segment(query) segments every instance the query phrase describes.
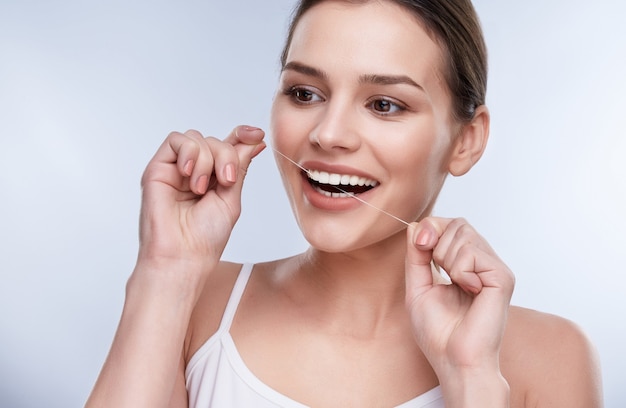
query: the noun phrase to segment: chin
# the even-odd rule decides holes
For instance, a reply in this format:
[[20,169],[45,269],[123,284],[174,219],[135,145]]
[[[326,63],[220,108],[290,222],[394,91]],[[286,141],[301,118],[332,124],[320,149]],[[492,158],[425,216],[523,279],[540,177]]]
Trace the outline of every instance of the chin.
[[406,234],[406,229],[401,225],[394,225],[387,220],[376,222],[362,222],[358,225],[355,225],[355,221],[325,220],[316,219],[310,221],[310,224],[305,224],[299,223],[303,235],[312,248],[323,252],[332,253],[344,253],[356,251],[364,249],[372,249],[377,246],[387,246],[392,242],[396,242],[400,236],[403,247]]

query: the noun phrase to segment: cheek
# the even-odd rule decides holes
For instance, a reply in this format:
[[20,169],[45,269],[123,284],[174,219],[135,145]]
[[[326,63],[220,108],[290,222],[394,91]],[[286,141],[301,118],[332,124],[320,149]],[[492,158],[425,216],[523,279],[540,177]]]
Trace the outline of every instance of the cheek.
[[270,131],[272,146],[273,147],[289,157],[291,157],[290,152],[290,146],[296,143],[298,139],[297,134],[298,127],[292,124],[299,122],[294,120],[293,115],[290,110],[285,108],[276,98],[272,106],[270,117]]
[[437,132],[436,127],[431,125],[422,127],[405,138],[400,144],[394,143],[393,152],[389,152],[387,156],[392,158],[392,160],[387,159],[388,167],[396,182],[397,201],[395,205],[402,206],[401,202],[411,203],[405,210],[411,211],[407,218],[419,217],[433,206],[447,176],[447,150],[449,146],[447,136]]
[[409,178],[418,179],[441,170],[441,162],[445,161],[445,153],[447,144],[435,125],[430,121],[426,119],[419,121],[409,128],[401,129],[391,133],[391,137],[387,137],[385,142],[374,147],[376,151],[385,152],[384,157],[394,174],[404,174]]
[[277,139],[276,135],[280,133],[281,128],[280,123],[280,113],[279,108],[277,105],[276,95],[271,107],[270,116],[270,121],[269,128],[272,146],[276,148],[276,143]]
[[270,128],[271,147],[280,153],[274,152],[275,161],[285,188],[291,201],[291,191],[296,184],[294,180],[299,177],[300,171],[296,165],[282,155],[294,160],[299,138],[296,130],[298,128],[293,126],[294,121],[288,110],[283,107],[275,100],[270,113]]
[[432,197],[434,189],[439,189],[440,185],[439,180],[441,179],[440,160],[434,152],[430,152],[426,149],[422,150],[408,149],[401,155],[396,156],[396,174],[400,174],[401,190],[401,194],[406,194],[406,199],[413,200],[417,197],[428,201]]

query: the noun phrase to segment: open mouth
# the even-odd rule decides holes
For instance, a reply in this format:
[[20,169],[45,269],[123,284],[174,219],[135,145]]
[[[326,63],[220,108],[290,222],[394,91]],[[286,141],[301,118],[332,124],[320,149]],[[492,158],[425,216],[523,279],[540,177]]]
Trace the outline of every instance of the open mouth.
[[343,198],[361,194],[372,189],[378,185],[378,181],[354,175],[330,173],[322,171],[312,170],[304,172],[309,182],[314,189],[325,196],[335,198]]

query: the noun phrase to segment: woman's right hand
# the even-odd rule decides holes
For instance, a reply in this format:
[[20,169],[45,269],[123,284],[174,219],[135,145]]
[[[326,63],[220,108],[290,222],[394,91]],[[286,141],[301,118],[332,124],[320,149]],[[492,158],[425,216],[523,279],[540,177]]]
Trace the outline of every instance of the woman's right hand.
[[184,379],[184,343],[191,315],[208,274],[217,264],[239,214],[242,183],[250,161],[265,148],[263,130],[242,126],[234,129],[223,142],[211,137],[205,138],[197,130],[170,134],[149,163],[142,178],[143,191],[140,230],[140,246],[137,264],[127,284],[127,294],[121,320],[109,354],[86,406],[90,407],[113,406],[117,407],[164,406],[169,403],[187,406]]
[[140,246],[138,264],[146,262],[150,265],[172,262],[192,263],[203,267],[198,269],[206,270],[217,264],[240,212],[242,183],[251,160],[265,148],[264,133],[261,129],[240,125],[223,141],[210,137],[203,137],[198,131],[190,130],[184,133],[171,132],[147,166],[142,178],[142,205],[140,223]]

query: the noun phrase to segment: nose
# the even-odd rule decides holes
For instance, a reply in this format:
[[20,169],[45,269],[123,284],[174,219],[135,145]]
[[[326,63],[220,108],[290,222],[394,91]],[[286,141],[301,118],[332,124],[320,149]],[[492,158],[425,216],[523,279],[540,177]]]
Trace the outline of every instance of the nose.
[[319,146],[323,150],[331,152],[353,151],[358,149],[361,144],[361,139],[358,132],[358,115],[355,109],[349,103],[336,99],[328,102],[323,110],[320,111],[318,121],[316,125],[309,134],[309,139],[312,144]]

